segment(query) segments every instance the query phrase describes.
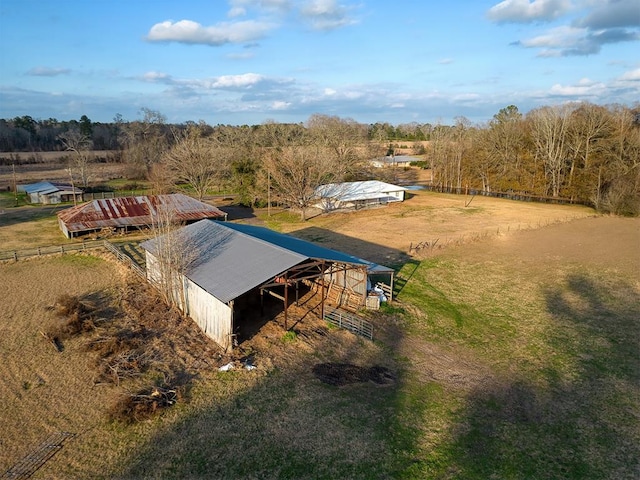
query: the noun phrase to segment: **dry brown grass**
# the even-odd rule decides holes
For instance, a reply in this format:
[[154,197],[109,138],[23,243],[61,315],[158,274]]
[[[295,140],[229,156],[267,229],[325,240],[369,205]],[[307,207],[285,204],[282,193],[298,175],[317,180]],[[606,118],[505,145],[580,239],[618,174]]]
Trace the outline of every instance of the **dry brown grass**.
[[[360,256],[366,251],[367,259],[378,263],[394,265],[406,259],[412,245],[437,242],[438,247],[447,247],[480,241],[490,237],[502,236],[519,231],[537,229],[541,227],[596,215],[594,210],[583,206],[538,204],[512,201],[487,197],[475,197],[467,207],[471,197],[416,191],[405,202],[391,204],[386,207],[342,213],[324,214],[305,223],[295,222],[283,222],[278,225],[282,231]],[[422,250],[421,255],[432,252]]]

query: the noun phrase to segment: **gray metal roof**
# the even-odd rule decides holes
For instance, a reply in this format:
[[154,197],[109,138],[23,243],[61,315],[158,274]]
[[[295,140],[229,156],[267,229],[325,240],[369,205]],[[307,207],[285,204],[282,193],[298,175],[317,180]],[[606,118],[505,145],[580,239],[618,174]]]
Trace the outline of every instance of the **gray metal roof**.
[[375,180],[368,181],[346,182],[321,185],[315,191],[316,196],[320,198],[331,198],[345,201],[364,200],[378,198],[386,198],[390,192],[406,191],[406,188],[388,183]]
[[[367,266],[372,265],[364,260],[258,226],[218,222],[210,220],[202,220],[179,230],[187,248],[193,248],[197,259],[187,271],[187,277],[221,301],[227,303],[245,293],[305,261],[312,259]],[[153,254],[156,250],[156,239],[151,239],[140,245]]]

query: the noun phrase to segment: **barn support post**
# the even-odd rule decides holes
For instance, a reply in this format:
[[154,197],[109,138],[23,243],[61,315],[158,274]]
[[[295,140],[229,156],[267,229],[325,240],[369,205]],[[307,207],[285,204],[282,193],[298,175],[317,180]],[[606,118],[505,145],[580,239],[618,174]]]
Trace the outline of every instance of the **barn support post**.
[[285,330],[288,330],[288,284],[287,273],[289,272],[285,272],[284,277],[284,312]]
[[265,315],[264,314],[264,289],[261,288],[260,291],[260,300],[261,312],[261,316]]
[[321,265],[321,317],[324,322],[325,314],[325,284],[324,280],[325,274],[325,265],[324,260]]
[[367,294],[368,294],[367,289],[367,283],[368,277],[367,272],[367,268],[366,266],[361,269],[364,281],[362,304],[364,306],[366,306]]
[[299,283],[296,279],[295,286],[295,305],[298,306],[299,304]]
[[394,282],[394,272],[392,271],[390,275],[390,285],[389,302],[391,303],[393,300]]
[[229,340],[226,346],[225,347],[225,351],[230,351],[228,350],[233,349],[235,337],[234,330],[234,325],[235,321],[234,316],[234,300],[232,300],[227,304],[230,308],[230,329]]

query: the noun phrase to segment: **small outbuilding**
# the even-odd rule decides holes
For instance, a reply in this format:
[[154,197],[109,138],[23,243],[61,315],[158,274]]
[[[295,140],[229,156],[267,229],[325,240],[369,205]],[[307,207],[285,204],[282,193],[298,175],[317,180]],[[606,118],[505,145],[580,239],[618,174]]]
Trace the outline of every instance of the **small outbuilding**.
[[412,156],[404,155],[387,155],[387,156],[376,158],[370,161],[375,168],[396,167],[408,167],[413,162],[419,161],[420,159]]
[[318,200],[316,206],[324,211],[329,211],[338,209],[361,208],[366,206],[379,205],[385,205],[391,202],[399,202],[404,201],[407,188],[375,180],[368,181],[349,182],[321,185],[316,189],[315,194]]
[[83,201],[83,191],[69,184],[63,183],[43,181],[41,182],[19,186],[18,191],[25,192],[30,203],[47,204],[57,204],[67,202],[73,202],[75,196],[75,201]]
[[135,196],[99,199],[58,212],[59,226],[63,233],[69,238],[92,232],[108,229],[127,232],[128,230],[152,227],[155,218],[163,212],[171,214],[171,221],[188,224],[203,219],[226,219],[226,214],[214,206],[205,203],[183,194]]
[[[259,314],[265,294],[284,302],[285,325],[287,321],[287,309],[294,294],[296,299],[300,288],[313,289],[321,295],[321,308],[324,313],[324,304],[331,289],[342,294],[333,298],[350,299],[351,305],[365,306],[370,289],[369,274],[388,275],[392,286],[393,270],[338,251],[333,250],[259,226],[203,220],[187,226],[178,231],[183,251],[188,251],[191,259],[184,269],[184,273],[164,273],[162,254],[163,236],[142,243],[146,258],[147,277],[150,282],[159,286],[171,285],[171,296],[184,313],[193,319],[206,334],[225,349],[230,349],[243,325]],[[168,283],[163,275],[172,276]]]

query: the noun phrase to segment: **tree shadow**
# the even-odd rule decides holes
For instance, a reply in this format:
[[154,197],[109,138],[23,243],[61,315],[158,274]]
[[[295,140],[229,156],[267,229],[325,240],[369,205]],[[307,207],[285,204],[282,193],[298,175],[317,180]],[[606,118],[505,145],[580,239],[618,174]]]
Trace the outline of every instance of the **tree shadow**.
[[640,322],[640,295],[631,282],[620,282],[615,285],[582,275],[571,275],[565,279],[565,287],[550,289],[545,292],[548,313],[554,322],[548,331],[548,341],[556,355],[564,361],[549,360],[540,375],[541,381],[533,382],[531,377],[499,380],[477,388],[469,394],[463,419],[454,431],[455,443],[446,453],[457,466],[456,478],[605,478],[628,479],[637,478],[640,471],[640,432],[637,427],[638,398],[640,377]]
[[25,222],[35,221],[47,218],[55,217],[58,212],[70,207],[74,205],[51,205],[47,206],[26,206],[7,209],[4,209],[0,216],[0,227],[13,225]]

